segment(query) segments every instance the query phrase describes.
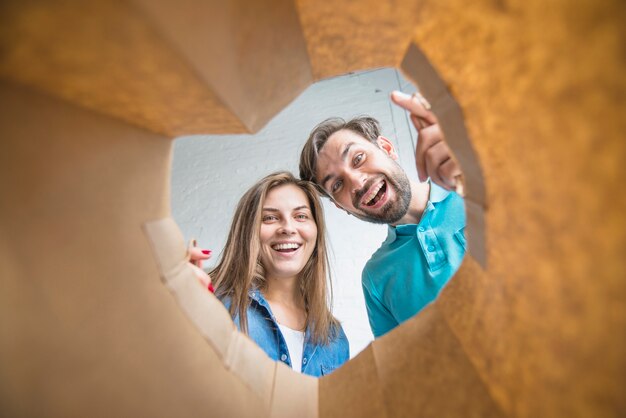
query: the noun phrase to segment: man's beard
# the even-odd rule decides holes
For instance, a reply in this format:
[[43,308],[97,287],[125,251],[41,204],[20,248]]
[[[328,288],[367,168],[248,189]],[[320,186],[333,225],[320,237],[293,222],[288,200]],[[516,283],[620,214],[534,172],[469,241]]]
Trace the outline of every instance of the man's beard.
[[[367,222],[379,224],[393,224],[397,222],[407,213],[412,196],[410,183],[406,174],[402,168],[394,161],[395,166],[390,176],[384,175],[384,180],[386,183],[387,189],[386,193],[389,193],[389,188],[393,188],[397,197],[395,201],[390,200],[382,207],[374,213],[367,213],[367,206],[358,206],[361,212],[353,214],[358,218]],[[364,187],[360,192],[356,193],[354,205],[356,207],[361,198],[367,191],[368,187]]]

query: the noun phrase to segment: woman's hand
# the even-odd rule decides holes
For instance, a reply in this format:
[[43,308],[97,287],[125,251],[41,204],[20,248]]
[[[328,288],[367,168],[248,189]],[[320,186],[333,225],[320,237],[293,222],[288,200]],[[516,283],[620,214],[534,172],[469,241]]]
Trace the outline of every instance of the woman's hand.
[[210,258],[211,256],[211,250],[202,249],[195,246],[195,240],[192,240],[188,249],[189,257],[189,261],[196,277],[204,287],[208,289],[212,292],[215,292],[210,277],[202,268],[202,262]]

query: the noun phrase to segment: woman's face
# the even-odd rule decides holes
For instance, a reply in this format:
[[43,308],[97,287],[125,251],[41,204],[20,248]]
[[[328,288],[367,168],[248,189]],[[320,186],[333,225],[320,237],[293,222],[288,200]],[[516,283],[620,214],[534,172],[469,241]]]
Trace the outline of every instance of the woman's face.
[[262,207],[262,221],[260,230],[261,260],[268,278],[293,278],[302,270],[311,256],[316,244],[317,234],[317,228],[307,196],[300,188],[292,184],[288,184],[273,188],[268,193]]

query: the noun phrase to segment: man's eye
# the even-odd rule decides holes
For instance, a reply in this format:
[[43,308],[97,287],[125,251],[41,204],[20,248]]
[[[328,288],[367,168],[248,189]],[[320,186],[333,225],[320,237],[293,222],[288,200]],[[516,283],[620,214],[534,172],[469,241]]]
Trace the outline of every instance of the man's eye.
[[331,188],[332,193],[336,193],[340,188],[342,184],[342,181],[338,181],[334,183]]
[[356,155],[353,160],[353,165],[355,166],[359,165],[362,161],[364,157],[364,154],[362,153],[360,153]]

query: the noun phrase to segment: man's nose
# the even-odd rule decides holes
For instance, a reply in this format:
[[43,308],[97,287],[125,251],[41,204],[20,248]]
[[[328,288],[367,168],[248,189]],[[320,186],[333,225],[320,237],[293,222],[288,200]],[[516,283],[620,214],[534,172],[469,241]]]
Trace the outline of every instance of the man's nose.
[[360,190],[361,190],[367,179],[367,176],[362,172],[355,170],[351,170],[347,175],[348,180],[350,183],[350,190],[351,194],[354,194]]

